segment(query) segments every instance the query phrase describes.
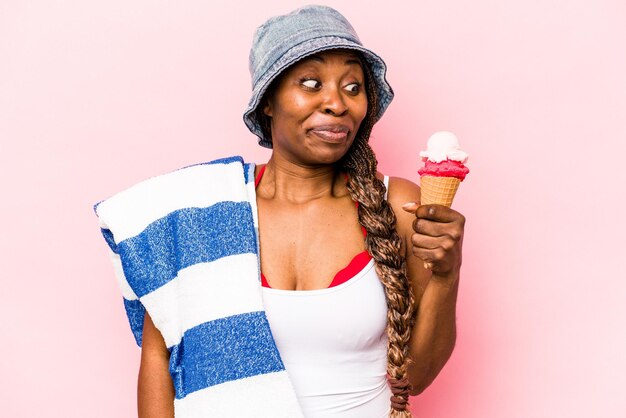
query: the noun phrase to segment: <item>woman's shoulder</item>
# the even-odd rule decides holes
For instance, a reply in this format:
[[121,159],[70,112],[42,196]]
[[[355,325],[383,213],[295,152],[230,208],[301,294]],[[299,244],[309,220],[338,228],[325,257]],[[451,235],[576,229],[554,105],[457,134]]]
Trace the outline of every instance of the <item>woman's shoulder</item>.
[[399,177],[390,177],[388,185],[388,194],[387,199],[393,210],[397,218],[396,227],[399,234],[407,239],[413,234],[413,223],[415,219],[415,214],[403,210],[402,206],[408,203],[415,203],[419,204],[421,198],[420,187],[415,183],[407,179]]
[[[401,177],[394,177],[388,176],[388,186],[387,199],[395,211],[397,206],[399,209],[404,203],[414,202],[419,203],[421,194],[420,191],[420,187],[412,181]],[[378,172],[377,177],[382,180],[386,177],[382,173]]]

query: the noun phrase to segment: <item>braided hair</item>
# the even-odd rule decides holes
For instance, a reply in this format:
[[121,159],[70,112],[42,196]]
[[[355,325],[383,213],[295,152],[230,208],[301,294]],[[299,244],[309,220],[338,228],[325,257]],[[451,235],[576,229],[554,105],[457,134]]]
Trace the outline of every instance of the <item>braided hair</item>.
[[[382,181],[376,177],[377,169],[377,160],[373,151],[368,142],[374,123],[374,116],[377,111],[377,95],[369,67],[364,64],[365,83],[368,100],[368,110],[350,149],[340,162],[341,169],[349,174],[347,187],[352,199],[358,202],[358,221],[367,231],[365,242],[366,248],[375,261],[378,275],[384,288],[388,310],[387,315],[388,359],[387,371],[391,379],[402,383],[394,385],[394,394],[406,403],[409,391],[408,378],[408,360],[409,342],[414,318],[413,297],[406,271],[405,260],[401,253],[401,240],[395,228],[396,218],[394,211],[384,197],[386,190]],[[393,401],[389,418],[410,418],[412,413],[405,408],[396,409]]]

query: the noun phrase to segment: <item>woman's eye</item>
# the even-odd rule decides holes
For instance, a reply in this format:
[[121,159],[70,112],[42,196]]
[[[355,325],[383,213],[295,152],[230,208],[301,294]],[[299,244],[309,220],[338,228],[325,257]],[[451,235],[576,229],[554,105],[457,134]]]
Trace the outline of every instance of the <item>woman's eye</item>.
[[344,88],[351,93],[358,93],[360,90],[360,84],[358,83],[351,83]]
[[307,87],[310,88],[314,89],[319,88],[321,84],[319,81],[312,79],[309,79],[302,81],[302,84]]

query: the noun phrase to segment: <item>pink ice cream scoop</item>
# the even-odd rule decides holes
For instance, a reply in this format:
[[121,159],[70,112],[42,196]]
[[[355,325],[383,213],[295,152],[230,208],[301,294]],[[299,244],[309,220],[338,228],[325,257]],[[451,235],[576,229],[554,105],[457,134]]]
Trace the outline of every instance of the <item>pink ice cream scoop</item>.
[[438,163],[426,160],[424,166],[418,170],[420,176],[449,177],[453,177],[457,178],[461,181],[465,180],[465,176],[469,173],[469,169],[462,163],[454,160],[446,160]]

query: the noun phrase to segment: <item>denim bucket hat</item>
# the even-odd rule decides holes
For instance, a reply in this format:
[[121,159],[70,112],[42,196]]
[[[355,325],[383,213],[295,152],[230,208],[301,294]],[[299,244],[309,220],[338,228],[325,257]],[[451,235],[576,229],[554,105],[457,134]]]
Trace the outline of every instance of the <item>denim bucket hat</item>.
[[256,30],[249,58],[249,67],[252,79],[252,95],[243,117],[245,123],[252,133],[259,137],[259,145],[272,149],[271,138],[265,138],[257,117],[256,110],[267,89],[280,73],[301,59],[318,52],[334,49],[349,49],[359,51],[363,57],[367,66],[371,69],[376,87],[379,108],[373,122],[379,121],[394,96],[393,90],[385,78],[386,64],[378,55],[363,46],[357,34],[346,18],[337,11],[327,6],[312,5],[300,8],[288,14],[272,17]]

